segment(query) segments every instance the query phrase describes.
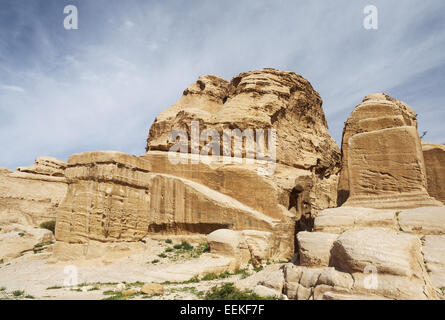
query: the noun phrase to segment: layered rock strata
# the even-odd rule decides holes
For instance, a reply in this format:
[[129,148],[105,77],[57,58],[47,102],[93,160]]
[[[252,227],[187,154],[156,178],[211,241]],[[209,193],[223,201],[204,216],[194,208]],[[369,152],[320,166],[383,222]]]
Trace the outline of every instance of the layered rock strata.
[[445,204],[445,188],[443,187],[445,184],[445,146],[440,144],[434,144],[422,142],[422,147],[426,170],[427,180],[427,188],[428,192],[431,196]]
[[428,195],[426,169],[420,139],[417,132],[417,122],[415,114],[409,106],[384,94],[370,94],[363,101],[352,113],[345,125],[342,144],[342,164],[338,192],[338,202],[347,206],[369,207],[376,208],[411,208],[423,206],[439,206],[443,204]]

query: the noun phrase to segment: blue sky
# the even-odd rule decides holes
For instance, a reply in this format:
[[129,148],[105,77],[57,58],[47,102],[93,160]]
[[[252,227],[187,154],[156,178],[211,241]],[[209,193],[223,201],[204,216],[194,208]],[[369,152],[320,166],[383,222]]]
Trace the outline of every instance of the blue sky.
[[[295,72],[304,76],[322,96],[331,134],[340,144],[343,125],[352,110],[370,92],[385,92],[408,103],[419,116],[419,132],[428,131],[425,141],[444,143],[445,97],[445,0],[366,1],[356,0],[327,1],[323,0],[255,1],[180,0],[176,1],[58,0],[0,0],[0,166],[11,168],[31,164],[37,156],[50,155],[66,160],[73,153],[98,150],[115,150],[138,155],[143,154],[148,130],[156,115],[179,99],[183,91],[201,75],[214,74],[229,80],[241,72],[268,67]],[[69,4],[77,5],[79,15],[79,30],[63,29],[63,7]],[[363,8],[370,3],[379,9],[379,30],[363,29]]]

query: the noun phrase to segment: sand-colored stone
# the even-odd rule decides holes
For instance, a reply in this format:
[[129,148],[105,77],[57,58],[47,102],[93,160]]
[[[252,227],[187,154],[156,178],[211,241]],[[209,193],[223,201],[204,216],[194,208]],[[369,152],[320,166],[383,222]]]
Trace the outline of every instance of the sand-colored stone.
[[422,250],[424,257],[425,263],[432,282],[435,288],[445,288],[445,235],[437,236],[439,235],[426,235],[423,240],[423,246]]
[[[278,71],[273,69],[264,69],[240,74],[229,82],[214,76],[203,76],[186,90],[178,102],[158,116],[151,127],[147,140],[147,154],[142,157],[151,161],[153,172],[172,175],[192,180],[231,197],[266,215],[283,221],[288,216],[298,221],[297,230],[307,230],[312,227],[313,219],[320,210],[336,205],[339,164],[340,157],[338,148],[329,134],[320,96],[305,79],[295,73]],[[199,130],[214,129],[218,132],[220,142],[224,141],[224,131],[238,129],[242,131],[247,130],[272,129],[276,130],[276,163],[273,173],[265,176],[258,173],[270,166],[272,162],[266,161],[272,146],[265,144],[266,158],[260,156],[255,163],[246,164],[246,157],[251,156],[254,150],[247,147],[239,153],[239,146],[225,146],[222,142],[219,149],[220,157],[213,155],[211,164],[206,165],[201,161],[190,163],[195,158],[207,160],[208,156],[199,156],[205,145],[205,140],[199,142],[198,149],[192,148],[191,138],[196,135],[192,130],[192,121],[199,121]],[[173,130],[184,130],[187,134],[188,146],[185,150],[191,155],[186,164],[169,164],[167,152],[177,141],[169,141],[169,135]],[[284,221],[284,229],[292,228],[293,222]],[[293,243],[287,243],[292,251]],[[232,163],[240,160],[243,164]]]
[[35,164],[27,169],[19,168],[19,171],[11,171],[6,169],[0,171],[0,226],[15,223],[25,225],[37,226],[41,223],[46,221],[55,220],[56,216],[56,209],[65,196],[67,189],[67,184],[64,176],[64,168],[66,164],[62,161],[51,157],[41,157],[36,160]]
[[9,224],[1,227],[0,234],[0,261],[5,263],[10,260],[19,257],[26,252],[32,252],[36,248],[43,245],[48,245],[54,241],[54,237],[51,231],[44,229],[18,224]]
[[335,173],[338,167],[339,157],[338,148],[329,134],[320,96],[306,79],[292,72],[279,71],[272,69],[264,69],[240,74],[232,79],[230,83],[216,76],[204,76],[185,90],[181,99],[171,107],[160,114],[152,125],[147,141],[147,150],[158,150],[167,151],[174,143],[168,141],[168,136],[173,129],[185,129],[191,138],[190,125],[192,120],[198,120],[202,129],[215,128],[220,132],[224,129],[262,129],[273,128],[277,130],[277,156],[278,162],[295,167],[302,167],[308,169],[313,167],[326,174]]
[[384,94],[370,94],[363,101],[352,113],[346,122],[343,134],[342,151],[342,167],[338,191],[338,202],[346,206],[395,209],[402,208],[411,208],[421,206],[441,206],[440,202],[429,196],[427,192],[427,183],[425,166],[420,139],[417,130],[417,121],[414,111],[407,105]]
[[207,236],[207,241],[209,245],[211,253],[229,257],[233,257],[237,263],[237,268],[244,267],[247,265],[251,257],[250,252],[244,239],[241,233],[239,232],[227,229],[222,229],[214,231]]
[[354,207],[347,207],[343,206],[338,208],[327,209],[320,212],[315,219],[314,224],[314,231],[318,232],[341,233],[350,229],[355,229],[375,227],[386,228],[393,230],[399,230],[399,227],[396,216],[396,210],[388,210]]
[[[273,252],[268,253],[272,257],[288,256],[292,249],[292,218],[283,215],[282,220],[274,219],[228,196],[194,181],[171,175],[151,172],[151,163],[145,159],[116,152],[94,152],[74,155],[69,158],[66,176],[69,186],[67,194],[58,211],[55,239],[69,243],[87,243],[92,240],[103,242],[130,242],[138,241],[151,234],[207,234],[219,229],[248,230],[267,232]],[[283,212],[288,212],[283,208]]]
[[422,147],[426,170],[427,180],[427,186],[428,192],[431,196],[445,204],[445,187],[444,189],[445,181],[445,146],[440,144],[433,144],[422,141]]
[[36,159],[34,164],[30,166],[26,167],[21,167],[17,168],[17,171],[37,174],[62,177],[64,176],[64,172],[66,168],[66,163],[59,159],[52,157],[45,156],[47,157],[40,157]]
[[411,209],[407,209],[402,211],[398,214],[398,218],[401,229],[405,232],[418,234],[425,235],[445,235],[445,207],[421,207],[419,208]]
[[142,286],[141,291],[142,294],[152,295],[154,294],[163,295],[164,293],[164,286],[160,284],[154,283],[147,283]]
[[418,267],[423,264],[423,260],[421,252],[421,242],[416,236],[398,233],[385,229],[373,228],[368,229],[345,231],[335,242],[331,253],[332,257],[332,266],[349,273],[358,272],[363,272],[368,265],[374,265],[379,273],[391,274],[399,276],[404,276],[409,278],[413,276],[421,277],[423,270]]
[[317,232],[299,232],[297,236],[298,245],[298,249],[300,265],[304,266],[313,267],[321,267],[329,265],[330,256],[330,252],[332,248],[334,241],[338,238],[338,234],[334,234]]

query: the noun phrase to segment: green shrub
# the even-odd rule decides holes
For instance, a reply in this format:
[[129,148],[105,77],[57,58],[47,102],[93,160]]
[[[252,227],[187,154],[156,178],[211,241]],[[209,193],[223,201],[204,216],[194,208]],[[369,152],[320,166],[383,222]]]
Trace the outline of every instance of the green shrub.
[[241,291],[235,287],[233,283],[226,283],[220,286],[214,286],[205,294],[204,299],[207,300],[276,300],[276,298],[270,297],[262,297],[248,290]]
[[153,260],[152,259],[151,263],[154,264],[158,263],[160,261],[157,259]]
[[208,273],[210,274],[206,274],[204,277],[203,276],[201,280],[206,281],[214,280],[219,278],[219,276],[214,273]]
[[166,254],[162,253],[158,255],[160,258],[165,258],[168,256]]
[[24,294],[24,291],[22,290],[16,290],[11,293],[16,297],[25,295]]
[[165,248],[165,252],[169,253],[167,252],[173,252],[174,250],[174,249],[170,247],[166,249]]
[[171,239],[167,239],[166,241],[165,239],[165,243],[170,244],[172,243],[172,240]]
[[17,234],[21,237],[22,237],[26,234],[24,232],[20,232]]
[[54,235],[55,231],[56,221],[53,220],[51,221],[42,222],[40,225],[40,228],[46,229],[51,231]]

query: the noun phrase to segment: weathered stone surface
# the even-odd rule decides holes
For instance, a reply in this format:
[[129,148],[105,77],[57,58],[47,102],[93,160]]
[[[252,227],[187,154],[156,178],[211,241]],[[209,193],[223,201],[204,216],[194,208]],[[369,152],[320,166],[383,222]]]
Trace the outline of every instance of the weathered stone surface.
[[3,225],[0,231],[0,261],[6,262],[17,257],[26,252],[32,251],[37,246],[46,245],[52,243],[54,239],[53,233],[49,230],[16,224],[10,224],[8,225]]
[[434,235],[426,235],[423,241],[423,247],[422,249],[427,270],[430,276],[433,285],[437,288],[445,288],[445,235],[440,236]]
[[138,241],[149,233],[207,233],[225,227],[232,227],[236,229],[248,228],[262,230],[273,230],[274,220],[240,203],[235,200],[192,181],[167,175],[149,173],[150,163],[140,158],[114,152],[95,152],[76,155],[69,158],[66,174],[69,184],[67,195],[59,209],[56,238],[68,242],[84,242],[88,239],[103,241]]
[[150,206],[149,181],[149,174],[150,164],[142,159],[116,152],[93,152],[91,153],[77,154],[70,157],[68,161],[68,166],[65,173],[69,185],[67,193],[57,213],[56,234],[56,240],[72,243],[84,243],[90,240],[103,241],[137,241],[141,239],[148,233],[149,216],[144,209]]
[[352,277],[349,273],[340,272],[331,267],[332,268],[327,268],[322,271],[318,279],[317,284],[318,285],[327,285],[333,287],[339,287],[343,288],[350,289],[353,287],[354,281]]
[[[287,235],[291,235],[294,222],[289,222],[289,218],[299,221],[297,230],[307,230],[312,227],[313,217],[322,209],[335,206],[336,202],[339,165],[339,149],[329,135],[320,97],[307,80],[291,72],[283,72],[271,69],[265,69],[241,74],[229,82],[214,76],[204,76],[185,91],[183,97],[174,105],[160,114],[151,127],[147,141],[147,154],[142,157],[152,162],[154,172],[172,175],[192,180],[231,197],[264,214],[282,221]],[[255,152],[248,147],[239,154],[239,146],[225,146],[222,142],[219,150],[221,157],[212,157],[212,164],[205,165],[199,160],[197,165],[192,163],[171,165],[167,160],[167,152],[177,141],[169,141],[169,134],[174,130],[185,130],[189,144],[186,150],[198,159],[210,159],[209,155],[198,157],[204,146],[205,140],[199,141],[198,149],[192,148],[191,140],[196,134],[192,128],[192,121],[199,121],[199,130],[214,129],[218,132],[220,142],[224,141],[224,131],[238,129],[242,131],[248,129],[254,130],[269,129],[276,129],[276,145],[277,165],[274,173],[270,176],[258,176],[259,169],[264,169],[264,164],[255,163],[246,164],[246,158]],[[237,159],[242,160],[243,164],[228,163],[224,160]],[[266,143],[265,151],[270,156],[271,146]],[[293,252],[293,243],[286,244]]]
[[138,289],[134,288],[130,289],[124,290],[120,293],[125,296],[129,295],[133,295],[138,293],[139,292]]
[[407,234],[396,233],[385,229],[371,228],[360,230],[351,230],[341,234],[335,243],[331,253],[332,257],[331,265],[340,270],[351,273],[358,272],[363,272],[367,266],[372,265],[376,268],[379,273],[391,274],[410,278],[414,276],[421,278],[423,270],[419,267],[423,264],[423,258],[421,252],[421,241],[415,236]]
[[399,227],[396,217],[396,210],[385,210],[368,208],[350,207],[343,206],[338,208],[327,209],[320,212],[315,219],[314,224],[314,231],[319,232],[341,233],[350,229],[355,229],[375,227],[387,228],[398,231]]
[[142,286],[141,291],[142,294],[153,295],[153,294],[162,295],[164,294],[164,286],[160,284],[154,283],[147,283]]
[[211,233],[207,236],[207,241],[209,244],[211,253],[222,255],[222,256],[233,257],[237,263],[237,268],[247,265],[251,257],[250,252],[244,239],[240,232],[227,229],[221,229],[215,231]]
[[268,287],[262,285],[258,285],[253,288],[253,292],[261,297],[268,298],[272,298],[270,297],[278,298],[282,296],[281,291],[278,291]]
[[417,132],[417,122],[414,111],[407,105],[384,94],[373,94],[367,96],[359,106],[354,110],[346,123],[343,135],[342,150],[342,169],[340,177],[338,202],[347,206],[396,209],[401,208],[411,208],[421,206],[440,206],[441,203],[430,197],[426,190],[427,183],[425,166],[420,139]]
[[428,193],[433,197],[445,204],[445,187],[444,189],[445,181],[445,147],[444,145],[422,142],[422,147],[426,170],[427,180],[427,185]]
[[244,230],[241,232],[245,241],[250,252],[251,258],[253,263],[260,263],[272,257],[272,254],[274,250],[272,246],[273,242],[273,235],[271,232],[267,232],[254,230]]
[[28,167],[20,167],[16,169],[21,172],[39,174],[53,176],[64,177],[64,172],[66,168],[66,163],[63,161],[53,157],[40,157],[36,159],[34,164]]
[[303,286],[298,283],[292,282],[288,282],[290,283],[286,283],[285,290],[285,294],[287,295],[289,299],[294,300],[309,300],[312,294],[312,290],[311,288],[307,288]]
[[401,211],[398,215],[399,223],[401,228],[404,232],[428,235],[445,235],[445,207],[420,207],[422,208],[408,209]]
[[379,272],[377,275],[377,280],[375,288],[366,285],[369,281],[370,274],[362,273],[353,273],[354,282],[354,286],[352,290],[355,294],[361,295],[382,297],[387,299],[406,300],[416,300],[437,299],[437,297],[428,278],[418,278],[414,277],[410,278],[393,275]]
[[17,223],[25,225],[38,226],[40,223],[51,220],[55,220],[56,214],[55,210],[62,201],[65,196],[67,189],[66,181],[63,175],[64,162],[50,157],[37,158],[35,165],[28,167],[34,169],[11,172],[10,170],[0,170],[0,225],[5,225],[13,223]]
[[285,281],[283,271],[282,269],[272,272],[265,277],[265,279],[260,282],[261,283],[259,284],[277,291],[281,293],[283,290],[284,285]]
[[297,236],[299,255],[300,265],[304,266],[315,267],[321,267],[329,265],[330,256],[330,252],[333,246],[334,241],[338,238],[338,234],[323,233],[315,232],[299,232]]
[[240,74],[229,83],[223,79],[213,76],[204,76],[185,91],[181,99],[174,105],[159,115],[152,126],[147,141],[147,150],[158,150],[167,151],[175,143],[169,142],[168,137],[172,129],[185,129],[191,138],[190,124],[193,119],[199,121],[202,129],[214,128],[221,132],[224,128],[255,129],[262,129],[273,128],[277,130],[277,159],[281,163],[296,167],[302,167],[308,169],[314,167],[319,171],[327,174],[334,173],[338,167],[339,157],[338,148],[328,132],[326,119],[321,107],[322,101],[319,95],[306,79],[292,72],[279,71],[272,69],[264,69]]

